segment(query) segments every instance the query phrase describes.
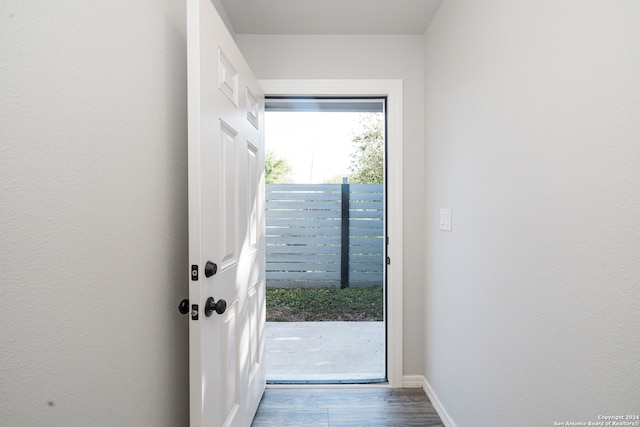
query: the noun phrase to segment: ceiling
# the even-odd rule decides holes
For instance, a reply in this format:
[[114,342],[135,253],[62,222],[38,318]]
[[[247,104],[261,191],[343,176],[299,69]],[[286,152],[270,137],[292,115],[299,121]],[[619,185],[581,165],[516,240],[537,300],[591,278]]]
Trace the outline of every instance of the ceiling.
[[367,34],[423,34],[443,0],[221,0],[235,33],[240,34]]

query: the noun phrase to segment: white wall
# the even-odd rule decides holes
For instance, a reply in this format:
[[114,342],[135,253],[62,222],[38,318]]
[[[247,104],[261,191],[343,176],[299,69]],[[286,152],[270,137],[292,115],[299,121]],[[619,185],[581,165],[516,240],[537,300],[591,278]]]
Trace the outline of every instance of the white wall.
[[[602,1],[589,0],[537,1],[490,0],[482,1],[445,1],[425,35],[425,115],[427,204],[425,369],[427,379],[450,417],[459,426],[553,425],[554,421],[596,421],[598,415],[640,413],[640,4],[634,0]],[[453,232],[438,230],[439,208],[453,208]]]
[[187,319],[177,312],[178,301],[187,295],[187,167],[185,6],[183,1],[57,1],[11,0],[0,3],[0,344],[0,424],[7,426],[179,426],[188,423],[188,364]]
[[422,275],[423,231],[424,227],[422,215],[424,205],[423,128],[422,123],[424,114],[423,83],[423,42],[421,36],[274,36],[237,34],[236,40],[258,79],[403,79],[403,110],[404,164],[403,176],[404,184],[404,257],[403,263],[404,285],[404,374],[420,374],[422,367],[422,299],[424,283]]

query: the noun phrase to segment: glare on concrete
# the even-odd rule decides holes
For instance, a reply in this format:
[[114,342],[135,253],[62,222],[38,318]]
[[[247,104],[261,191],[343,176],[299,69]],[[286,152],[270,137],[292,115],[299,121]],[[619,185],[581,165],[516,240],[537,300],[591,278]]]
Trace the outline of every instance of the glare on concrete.
[[267,380],[271,382],[285,381],[346,381],[381,380],[386,377],[385,361],[386,359],[384,322],[370,322],[266,322],[266,352]]

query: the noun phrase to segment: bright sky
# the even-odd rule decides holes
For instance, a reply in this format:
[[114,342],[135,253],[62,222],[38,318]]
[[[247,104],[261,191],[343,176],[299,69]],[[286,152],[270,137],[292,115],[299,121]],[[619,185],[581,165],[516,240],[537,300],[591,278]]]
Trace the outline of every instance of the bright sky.
[[291,177],[294,183],[323,183],[328,179],[337,175],[344,176],[349,175],[350,156],[352,149],[352,134],[357,132],[359,128],[357,119],[361,113],[353,112],[267,112],[265,118],[265,142],[267,151],[273,151],[277,157],[285,158],[292,167]]

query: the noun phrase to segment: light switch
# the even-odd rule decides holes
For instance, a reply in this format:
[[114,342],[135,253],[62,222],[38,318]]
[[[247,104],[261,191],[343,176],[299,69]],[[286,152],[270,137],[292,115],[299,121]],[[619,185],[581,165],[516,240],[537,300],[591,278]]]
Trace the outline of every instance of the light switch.
[[446,231],[451,231],[452,229],[452,217],[451,208],[444,208],[440,209],[440,229]]

